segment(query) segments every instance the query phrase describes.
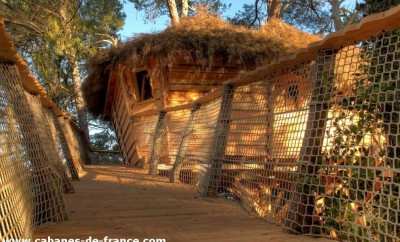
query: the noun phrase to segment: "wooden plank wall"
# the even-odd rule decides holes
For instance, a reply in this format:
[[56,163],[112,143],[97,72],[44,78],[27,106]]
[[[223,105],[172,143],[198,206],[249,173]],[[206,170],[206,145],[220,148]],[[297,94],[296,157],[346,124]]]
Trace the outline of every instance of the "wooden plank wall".
[[121,82],[116,82],[114,102],[112,106],[112,118],[117,137],[125,164],[128,165],[134,162],[134,158],[127,152],[130,150],[130,147],[133,147],[132,140],[128,140],[129,114],[128,110],[126,107],[126,103],[124,103],[125,99],[124,100],[123,92],[121,89]]
[[125,83],[120,79],[116,83],[114,103],[112,106],[112,118],[113,122],[124,160],[125,164],[129,166],[137,166],[142,167],[147,166],[150,154],[151,142],[158,116],[158,114],[155,114],[134,119],[132,118],[133,110],[139,110],[154,109],[152,100],[144,105],[131,106],[132,104],[131,98],[128,94],[128,90]]

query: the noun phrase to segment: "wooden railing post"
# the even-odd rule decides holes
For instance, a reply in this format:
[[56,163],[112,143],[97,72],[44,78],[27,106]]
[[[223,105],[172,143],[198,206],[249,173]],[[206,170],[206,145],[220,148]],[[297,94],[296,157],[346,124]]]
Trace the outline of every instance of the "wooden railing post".
[[67,159],[65,152],[64,154],[64,149],[61,150],[62,154],[61,156],[59,148],[60,149],[62,145],[60,138],[60,133],[56,125],[56,118],[53,112],[53,110],[42,107],[41,114],[42,125],[41,126],[41,133],[44,133],[48,139],[47,143],[44,145],[50,147],[54,147],[54,149],[47,149],[51,160],[53,160],[54,166],[59,174],[62,180],[63,188],[64,193],[74,193],[75,191],[73,186],[67,174],[68,170],[68,166],[63,163],[63,158]]
[[206,168],[206,170],[200,179],[199,188],[201,195],[206,196],[213,196],[217,194],[222,173],[223,157],[225,155],[225,151],[229,129],[231,116],[233,96],[234,92],[234,87],[230,84],[228,84],[223,87],[222,99],[218,118],[216,127],[214,132],[214,136],[212,150],[210,156],[210,166]]
[[65,121],[63,116],[59,116],[61,117],[56,117],[54,122],[56,126],[56,127],[59,131],[59,136],[61,144],[66,160],[67,166],[69,170],[71,177],[72,180],[76,180],[76,181],[80,180],[79,176],[79,172],[78,168],[75,163],[77,162],[72,154],[73,151],[69,142],[72,142],[66,137],[68,137],[66,133],[67,131],[65,127]]
[[177,180],[179,180],[180,173],[183,163],[184,160],[187,147],[187,143],[192,132],[196,112],[200,107],[199,103],[195,103],[192,108],[190,116],[182,133],[182,136],[179,145],[178,150],[174,164],[170,174],[170,182],[173,183],[177,182]]
[[161,146],[160,148],[160,140],[165,133],[166,132],[163,132],[165,129],[166,124],[165,123],[166,112],[162,111],[159,114],[153,137],[152,144],[152,148],[150,158],[150,163],[149,174],[152,175],[157,175],[159,158],[157,155],[162,148]]
[[266,153],[268,154],[268,158],[272,160],[273,156],[273,152],[274,146],[273,142],[274,140],[274,128],[273,130],[274,124],[274,118],[275,114],[274,105],[275,105],[274,100],[274,95],[273,90],[275,83],[273,82],[269,82],[264,85],[268,85],[264,88],[268,89],[266,90],[267,100],[267,113],[266,122],[267,128],[266,126],[267,132],[266,136],[267,134]]

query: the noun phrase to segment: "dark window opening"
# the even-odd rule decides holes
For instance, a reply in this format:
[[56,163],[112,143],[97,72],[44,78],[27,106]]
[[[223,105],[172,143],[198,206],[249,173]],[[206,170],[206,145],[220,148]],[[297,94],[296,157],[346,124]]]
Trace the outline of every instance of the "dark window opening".
[[293,84],[289,86],[288,91],[288,96],[289,98],[294,100],[296,101],[298,99],[299,93],[298,85],[297,84]]
[[136,73],[136,77],[138,90],[139,97],[141,101],[153,98],[151,83],[150,77],[147,71],[141,71]]

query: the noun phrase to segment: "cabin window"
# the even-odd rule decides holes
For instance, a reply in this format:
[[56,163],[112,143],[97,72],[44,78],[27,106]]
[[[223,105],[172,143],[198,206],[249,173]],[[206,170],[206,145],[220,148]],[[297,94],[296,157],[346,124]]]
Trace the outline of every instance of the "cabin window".
[[288,87],[288,98],[295,101],[298,99],[299,93],[299,89],[297,84],[293,84]]
[[141,71],[136,73],[137,89],[138,87],[139,100],[142,101],[153,98],[151,82],[150,77],[147,71]]

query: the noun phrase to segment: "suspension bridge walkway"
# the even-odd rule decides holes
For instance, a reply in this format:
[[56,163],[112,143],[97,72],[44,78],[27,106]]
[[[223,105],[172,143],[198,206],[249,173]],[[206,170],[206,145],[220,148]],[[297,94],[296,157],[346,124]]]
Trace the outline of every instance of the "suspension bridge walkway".
[[161,177],[147,175],[141,170],[116,166],[90,166],[85,169],[86,173],[80,182],[73,183],[77,193],[66,195],[66,203],[69,219],[62,223],[45,225],[38,228],[35,234],[35,238],[78,238],[85,239],[91,237],[101,240],[106,236],[110,238],[137,238],[141,241],[146,238],[151,239],[166,239],[166,241],[209,241],[230,242],[261,241],[288,242],[303,241],[318,242],[326,240],[286,233],[281,227],[251,216],[236,202],[220,198],[200,198],[192,186],[181,184],[173,184]]
[[[192,103],[162,110],[157,108],[134,113],[113,111],[114,123],[121,148],[125,161],[134,161],[129,165],[148,169],[137,169],[118,166],[89,166],[88,141],[72,117],[61,109],[48,95],[45,89],[29,70],[29,65],[18,54],[0,17],[0,241],[35,238],[72,239],[76,242],[199,241],[234,242],[260,241],[285,242],[298,241],[317,242],[326,240],[304,235],[308,234],[345,241],[399,241],[400,235],[400,84],[400,5],[385,12],[369,16],[356,25],[352,25],[301,51],[295,56],[246,74],[221,86]],[[124,106],[121,98],[128,98],[121,93],[114,101],[116,107]],[[299,232],[303,235],[289,234],[286,229]],[[222,197],[230,193],[233,197]]]

